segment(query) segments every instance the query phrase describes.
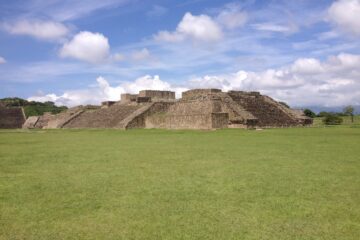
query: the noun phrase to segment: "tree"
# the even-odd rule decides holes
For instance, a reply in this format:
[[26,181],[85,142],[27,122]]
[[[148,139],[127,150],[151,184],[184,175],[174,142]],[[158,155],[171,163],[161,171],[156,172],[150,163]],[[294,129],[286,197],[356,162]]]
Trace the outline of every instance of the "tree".
[[316,116],[321,117],[325,117],[329,115],[331,113],[324,111],[320,111],[322,112],[318,112],[320,113]]
[[303,111],[305,115],[306,116],[311,118],[315,118],[316,116],[316,115],[312,110],[308,109],[304,109],[304,111]]
[[348,106],[346,106],[343,110],[344,114],[350,116],[351,116],[351,120],[353,124],[354,120],[354,107],[350,105]]
[[334,113],[328,113],[328,115],[324,117],[323,122],[324,124],[329,125],[339,125],[343,122],[343,118],[338,115]]

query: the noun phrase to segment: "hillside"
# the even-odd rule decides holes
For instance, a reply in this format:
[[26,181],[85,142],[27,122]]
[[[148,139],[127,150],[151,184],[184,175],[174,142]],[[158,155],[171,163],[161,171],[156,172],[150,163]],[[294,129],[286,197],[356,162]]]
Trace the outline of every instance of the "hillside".
[[26,117],[34,116],[43,115],[44,112],[50,112],[54,114],[59,113],[67,109],[67,107],[65,106],[57,106],[52,102],[48,101],[48,102],[41,103],[43,102],[29,101],[25,100],[25,99],[15,97],[13,98],[6,98],[0,99],[0,103],[1,103],[7,107],[23,107]]

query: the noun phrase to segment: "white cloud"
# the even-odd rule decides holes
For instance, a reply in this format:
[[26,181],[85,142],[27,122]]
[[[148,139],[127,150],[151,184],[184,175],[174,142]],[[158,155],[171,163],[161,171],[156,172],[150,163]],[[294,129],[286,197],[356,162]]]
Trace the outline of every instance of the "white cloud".
[[0,56],[0,64],[2,64],[6,63],[6,62],[5,58],[4,58]]
[[292,66],[291,67],[291,71],[295,73],[306,74],[318,74],[323,72],[324,70],[319,60],[311,58],[303,58],[296,60]]
[[262,23],[252,24],[252,27],[257,30],[264,31],[276,32],[289,33],[297,31],[297,26],[295,25],[288,25],[290,26],[281,25],[273,23],[269,23],[265,22],[267,23]]
[[52,19],[56,19],[59,21],[67,21],[77,19],[82,17],[87,16],[99,10],[104,9],[116,8],[130,2],[129,0],[75,0],[50,0],[46,1],[38,0],[29,0],[23,2],[17,11],[21,10],[23,12],[27,15],[38,15],[51,17]]
[[120,53],[115,53],[117,54],[114,54],[111,56],[112,60],[117,61],[124,61],[125,60],[125,56],[124,55]]
[[331,22],[335,24],[340,31],[344,31],[354,35],[360,36],[360,0],[338,0],[332,4],[328,10],[328,17]]
[[223,35],[221,28],[218,23],[214,21],[210,16],[204,15],[195,16],[188,12],[186,13],[174,32],[160,31],[155,37],[157,40],[173,42],[180,41],[187,39],[191,39],[195,41],[210,42],[217,41],[221,39]]
[[318,35],[318,39],[322,41],[332,39],[338,38],[341,35],[338,32],[334,31],[326,31],[328,32],[323,32]]
[[230,29],[234,29],[243,26],[246,22],[248,18],[248,16],[246,12],[241,10],[240,6],[236,4],[230,4],[225,7],[219,14],[216,19],[219,23],[223,25],[227,28]]
[[125,82],[117,86],[111,86],[106,79],[100,76],[96,79],[97,83],[96,86],[90,87],[86,89],[71,90],[65,91],[62,95],[57,95],[53,93],[34,96],[28,98],[29,101],[38,101],[43,102],[48,101],[52,101],[59,105],[73,106],[80,105],[92,104],[99,105],[103,101],[111,100],[116,101],[120,100],[120,95],[123,93],[137,93],[141,90],[147,89],[148,90],[172,90],[176,91],[178,97],[181,92],[188,89],[183,88],[179,88],[171,86],[168,82],[163,81],[157,76],[151,76],[147,75],[142,77],[141,77],[132,82]]
[[186,37],[184,35],[177,32],[159,31],[154,37],[155,39],[159,41],[172,42],[179,42],[185,40]]
[[293,106],[341,106],[350,104],[355,105],[360,105],[360,55],[342,53],[337,55],[328,57],[325,61],[311,58],[303,58],[296,60],[293,64],[277,68],[256,72],[242,70],[232,73],[220,75],[209,75],[202,77],[195,77],[183,83],[183,87],[178,87],[160,79],[159,76],[151,76],[147,75],[139,78],[132,82],[125,82],[117,86],[112,86],[104,79],[100,77],[97,80],[97,85],[88,89],[67,91],[60,95],[50,94],[32,97],[30,99],[43,101],[50,100],[60,104],[71,106],[82,104],[98,104],[102,101],[107,100],[119,100],[120,94],[125,92],[136,93],[141,90],[147,89],[160,90],[171,90],[176,92],[177,97],[181,96],[181,92],[191,88],[218,88],[224,91],[234,90],[257,91],[288,103]]
[[134,51],[131,56],[132,59],[136,61],[141,61],[149,58],[150,57],[150,53],[148,49],[147,48],[143,48],[143,49],[138,51]]
[[4,23],[3,28],[8,32],[15,35],[27,35],[38,39],[49,40],[62,40],[70,31],[67,26],[61,23],[52,21],[47,21],[31,19],[32,20],[20,20],[10,23]]
[[68,57],[92,63],[99,63],[104,61],[108,59],[109,55],[110,48],[108,40],[105,36],[100,33],[95,33],[84,31],[75,35],[72,40],[64,44],[60,51],[60,56],[65,58]]
[[239,71],[235,73],[216,76],[207,76],[190,80],[188,85],[194,88],[201,88],[214,87],[219,88],[225,91],[231,90],[260,91],[279,100],[285,101],[289,103],[293,106],[312,106],[316,105],[329,106],[341,106],[349,104],[356,105],[360,105],[360,55],[342,53],[335,56],[330,56],[327,60],[322,62],[316,59],[308,58],[298,59],[291,65],[276,69],[270,69],[260,72],[255,72]]

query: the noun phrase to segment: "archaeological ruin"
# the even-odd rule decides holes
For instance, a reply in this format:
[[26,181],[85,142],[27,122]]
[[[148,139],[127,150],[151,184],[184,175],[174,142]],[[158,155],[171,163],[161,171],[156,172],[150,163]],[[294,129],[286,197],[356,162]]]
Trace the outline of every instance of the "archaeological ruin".
[[109,101],[103,102],[101,106],[80,106],[68,109],[68,110],[55,115],[47,113],[42,116],[29,117],[24,124],[22,128],[114,128],[121,129],[144,128],[183,129],[210,129],[233,128],[252,128],[304,126],[312,124],[312,119],[303,115],[302,111],[289,108],[269,97],[256,92],[233,91],[223,92],[218,89],[193,89],[182,93],[182,98],[175,100],[175,93],[170,91],[163,91],[145,90],[141,91],[137,94],[121,94],[121,101]]
[[19,107],[15,107],[9,108],[0,102],[0,129],[12,129],[21,128],[23,125],[26,119],[23,109]]

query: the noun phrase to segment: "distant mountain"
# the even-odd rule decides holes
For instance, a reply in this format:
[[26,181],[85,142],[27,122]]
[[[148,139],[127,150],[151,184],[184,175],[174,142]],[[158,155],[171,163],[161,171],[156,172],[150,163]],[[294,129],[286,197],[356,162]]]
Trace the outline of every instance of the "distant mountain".
[[8,107],[23,107],[26,117],[43,115],[44,112],[50,112],[54,114],[59,113],[67,109],[67,107],[65,106],[57,106],[53,103],[55,102],[50,102],[50,101],[42,103],[43,102],[28,101],[24,99],[16,97],[12,97],[14,98],[6,98],[0,99],[0,103],[5,106]]

